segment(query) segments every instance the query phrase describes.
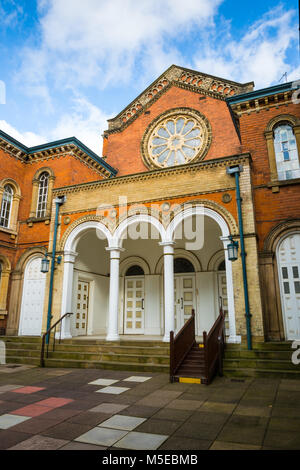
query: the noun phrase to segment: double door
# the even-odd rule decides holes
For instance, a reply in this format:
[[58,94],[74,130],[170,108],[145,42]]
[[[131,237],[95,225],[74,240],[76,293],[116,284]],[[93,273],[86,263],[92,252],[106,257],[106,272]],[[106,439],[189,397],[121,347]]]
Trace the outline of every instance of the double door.
[[75,336],[83,336],[87,335],[88,312],[89,300],[89,282],[78,280],[77,289],[77,297],[76,302],[77,304],[75,320]]
[[195,274],[175,274],[174,279],[174,290],[175,312],[175,333],[177,334],[187,320],[191,317],[192,313],[192,309],[196,307],[195,296]]
[[145,295],[144,276],[140,276],[134,277],[130,276],[125,278],[125,301],[124,324],[124,334],[144,334],[144,297]]

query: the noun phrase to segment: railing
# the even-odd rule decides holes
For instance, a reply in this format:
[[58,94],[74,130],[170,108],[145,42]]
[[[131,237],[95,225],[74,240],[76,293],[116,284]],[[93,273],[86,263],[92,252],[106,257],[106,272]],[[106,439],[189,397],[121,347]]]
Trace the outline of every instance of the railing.
[[[45,346],[46,338],[48,337],[47,345],[46,350],[46,357],[48,358],[49,353],[49,349],[51,337],[51,331],[54,330],[52,350],[53,353],[55,351],[56,337],[56,331],[58,324],[62,323],[63,319],[69,315],[73,315],[73,313],[67,313],[64,315],[46,331],[42,338],[42,345],[41,350],[40,365],[41,367],[45,367],[45,358],[44,360],[45,352]],[[59,344],[61,341],[61,324],[60,326],[59,339]]]
[[218,372],[221,377],[223,374],[223,359],[225,344],[225,334],[224,330],[225,324],[225,319],[221,302],[220,309],[220,314],[211,329],[209,333],[203,332],[204,355],[205,367],[205,376],[202,383],[209,385],[214,375]]
[[192,314],[175,337],[173,331],[170,332],[170,381],[173,382],[177,371],[187,355],[190,351],[195,343],[195,312],[196,311],[192,310]]

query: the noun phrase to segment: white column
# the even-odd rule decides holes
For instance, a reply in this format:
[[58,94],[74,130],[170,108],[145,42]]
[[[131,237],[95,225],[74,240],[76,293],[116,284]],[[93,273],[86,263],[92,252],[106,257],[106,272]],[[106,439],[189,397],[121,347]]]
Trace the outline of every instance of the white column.
[[119,341],[118,326],[118,318],[119,296],[119,274],[120,254],[124,249],[117,247],[109,247],[105,249],[110,252],[110,277],[109,300],[109,307],[108,326],[108,330],[106,340],[109,341]]
[[[73,281],[74,265],[76,257],[78,253],[71,251],[65,251],[64,254],[64,272],[63,283],[62,300],[61,317],[66,313],[72,312],[73,291]],[[61,338],[63,339],[72,338],[71,330],[71,326],[72,316],[68,316],[62,321],[61,330]],[[73,312],[74,316],[77,312]]]
[[227,287],[228,309],[229,331],[229,338],[226,340],[230,343],[241,343],[241,337],[236,335],[235,311],[234,300],[234,292],[232,270],[232,262],[228,258],[228,254],[227,247],[232,241],[227,237],[220,237],[220,240],[223,242],[225,253],[226,281]]
[[165,314],[165,332],[163,340],[165,342],[170,342],[170,332],[175,330],[174,303],[174,242],[161,242],[160,245],[163,246],[164,252],[164,292]]

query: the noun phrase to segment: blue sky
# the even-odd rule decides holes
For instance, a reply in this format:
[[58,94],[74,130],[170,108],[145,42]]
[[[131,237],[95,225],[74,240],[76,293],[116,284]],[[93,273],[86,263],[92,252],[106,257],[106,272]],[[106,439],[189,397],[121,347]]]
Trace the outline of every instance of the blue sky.
[[0,128],[28,146],[35,145],[75,135],[94,151],[101,155],[102,142],[101,134],[107,127],[106,120],[117,114],[172,63],[240,82],[254,81],[257,89],[276,84],[286,71],[289,82],[300,78],[298,43],[298,0],[292,0],[238,0],[139,0],[0,0],[0,79],[6,86],[6,104],[0,104]]

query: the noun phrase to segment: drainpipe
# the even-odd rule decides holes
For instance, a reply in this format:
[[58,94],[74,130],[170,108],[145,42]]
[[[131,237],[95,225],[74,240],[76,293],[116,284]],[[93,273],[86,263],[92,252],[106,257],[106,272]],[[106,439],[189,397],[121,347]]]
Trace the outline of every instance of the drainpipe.
[[247,336],[247,342],[248,350],[252,350],[251,320],[251,317],[249,303],[248,286],[246,266],[246,256],[244,240],[243,221],[242,212],[242,208],[241,204],[242,200],[240,193],[240,183],[239,179],[240,173],[243,169],[242,165],[232,167],[228,167],[226,170],[227,174],[235,176],[236,188],[236,198],[238,211],[239,229],[240,235],[241,253],[243,276],[244,293],[245,309],[246,324]]
[[[57,235],[58,225],[59,209],[62,204],[66,201],[66,197],[62,196],[55,199],[56,208],[54,229],[53,242],[51,261],[51,268],[50,277],[49,296],[48,304],[47,321],[47,325],[46,332],[50,328],[52,316],[53,289],[54,273],[56,261],[55,256],[56,258],[56,251]],[[50,343],[49,342],[49,335],[47,335],[46,340],[46,344]]]

